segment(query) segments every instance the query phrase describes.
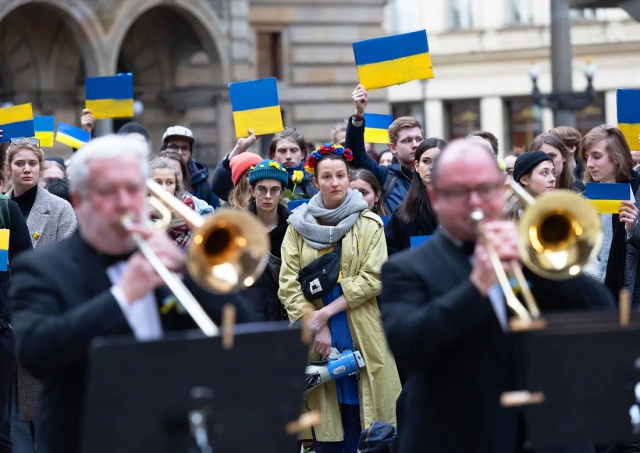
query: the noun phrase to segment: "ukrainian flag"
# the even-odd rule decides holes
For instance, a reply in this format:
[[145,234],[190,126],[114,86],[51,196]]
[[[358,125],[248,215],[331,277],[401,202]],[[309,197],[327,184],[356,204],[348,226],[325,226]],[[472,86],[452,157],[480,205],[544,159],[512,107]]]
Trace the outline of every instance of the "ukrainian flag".
[[86,103],[86,108],[91,110],[92,114],[96,119],[115,118],[126,118],[134,116],[133,103],[133,76],[130,74],[120,74],[115,76],[87,78],[85,81]]
[[10,229],[0,229],[0,271],[8,271],[8,261],[9,257],[8,256],[9,247]]
[[365,122],[364,141],[370,143],[381,143],[385,144],[389,143],[388,129],[393,121],[393,115],[382,114],[364,113]]
[[58,130],[56,136],[56,141],[69,146],[73,148],[78,149],[89,141],[91,137],[90,133],[71,125],[61,122],[58,124]]
[[34,121],[35,137],[39,139],[40,147],[54,147],[55,119],[53,116],[35,116]]
[[618,214],[622,201],[627,201],[634,200],[634,198],[630,184],[626,183],[586,183],[586,197],[590,202],[601,214]]
[[372,39],[352,43],[360,83],[368,90],[387,87],[415,80],[434,78],[427,37],[426,30]]
[[255,80],[231,83],[229,87],[231,104],[235,126],[236,137],[248,137],[248,129],[252,129],[256,135],[272,134],[283,131],[282,115],[280,109],[277,86],[275,77]]
[[2,138],[0,142],[8,142],[11,138],[24,137],[32,137],[35,135],[33,110],[31,104],[22,104],[14,106],[0,109],[0,130],[2,130]]
[[617,110],[618,128],[622,131],[628,142],[629,146],[632,151],[640,151],[640,90],[636,89],[618,89],[616,93],[617,105]]

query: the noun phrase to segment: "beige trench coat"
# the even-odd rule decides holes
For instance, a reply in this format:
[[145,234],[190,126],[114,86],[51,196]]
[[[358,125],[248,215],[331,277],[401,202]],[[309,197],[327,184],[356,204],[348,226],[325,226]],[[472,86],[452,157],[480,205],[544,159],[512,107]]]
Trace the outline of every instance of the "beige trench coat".
[[[347,318],[354,345],[363,355],[365,366],[360,372],[359,390],[361,423],[364,430],[374,420],[396,425],[395,408],[401,387],[395,362],[386,342],[376,298],[381,293],[381,282],[380,273],[382,265],[388,258],[382,220],[375,214],[365,209],[343,240],[341,264],[343,277],[340,283],[345,297],[348,303]],[[322,300],[310,302],[304,298],[297,278],[299,270],[319,256],[319,251],[306,244],[301,235],[289,226],[282,245],[282,265],[280,274],[278,295],[287,311],[291,322],[297,321],[308,311],[323,308]],[[330,382],[313,390],[308,396],[309,409],[320,411],[323,421],[316,429],[317,440],[327,442],[344,440],[335,382]],[[320,360],[318,353],[311,347],[309,360]]]

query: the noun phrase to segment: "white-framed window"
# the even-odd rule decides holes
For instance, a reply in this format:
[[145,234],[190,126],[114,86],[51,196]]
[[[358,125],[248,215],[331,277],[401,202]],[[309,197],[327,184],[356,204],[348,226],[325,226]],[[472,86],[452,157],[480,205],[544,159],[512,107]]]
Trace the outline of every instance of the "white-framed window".
[[507,25],[512,26],[529,25],[533,24],[533,13],[532,8],[533,8],[531,0],[506,0],[506,19]]
[[450,0],[446,3],[449,9],[449,28],[453,30],[466,29],[470,29],[474,27],[473,14],[473,0]]
[[571,20],[576,21],[585,21],[596,20],[596,10],[593,8],[581,8],[577,9],[570,9],[570,16]]

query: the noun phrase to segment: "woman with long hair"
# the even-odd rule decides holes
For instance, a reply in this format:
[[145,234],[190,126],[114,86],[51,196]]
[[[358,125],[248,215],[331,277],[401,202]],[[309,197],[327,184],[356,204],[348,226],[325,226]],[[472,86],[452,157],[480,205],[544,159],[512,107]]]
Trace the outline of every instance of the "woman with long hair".
[[556,189],[570,189],[580,191],[575,184],[575,179],[569,167],[568,163],[571,158],[569,151],[557,135],[550,133],[544,133],[535,137],[528,151],[542,151],[549,155],[552,159],[554,164],[556,181]]
[[251,187],[248,180],[249,171],[256,165],[262,161],[262,157],[254,153],[246,152],[232,158],[230,163],[231,173],[231,177],[234,187],[228,195],[228,206],[237,209],[248,210],[251,204],[253,197],[251,191]]
[[191,193],[191,181],[189,171],[183,159],[179,152],[168,150],[163,150],[158,153],[157,157],[160,157],[168,159],[177,173],[178,180],[176,186],[181,188],[180,200],[184,201],[189,197],[193,202],[197,213],[204,216],[213,214],[214,209],[210,204],[203,200],[198,198]]
[[384,205],[380,203],[381,193],[381,188],[375,175],[370,171],[363,168],[349,170],[349,174],[350,182],[349,187],[352,189],[358,190],[362,195],[364,199],[368,204],[369,209],[380,216],[386,216],[387,214]]
[[438,220],[431,207],[427,192],[427,187],[430,183],[431,169],[433,159],[447,144],[439,138],[428,138],[423,140],[416,150],[414,158],[414,172],[409,190],[405,199],[391,216],[385,230],[388,253],[390,255],[410,247],[411,237],[432,235],[438,226]]
[[[11,178],[12,188],[7,192],[7,196],[17,203],[26,222],[33,248],[45,247],[70,236],[77,229],[77,219],[70,203],[52,194],[38,183],[43,170],[44,155],[37,138],[12,138],[6,151],[5,164],[5,172]],[[16,445],[33,445],[33,432],[37,435],[38,427],[36,422],[37,400],[40,388],[38,381],[19,365],[17,376],[17,393],[18,409],[12,420],[12,433]]]
[[637,225],[640,202],[640,175],[635,169],[628,144],[623,134],[618,128],[601,125],[592,129],[582,138],[579,153],[580,160],[585,164],[584,183],[629,183],[636,202],[629,200],[621,202],[618,214],[601,214],[603,233],[603,245],[596,261],[585,267],[585,272],[603,281],[617,299],[621,289],[625,288],[630,291],[632,307],[638,307],[640,303],[640,278],[639,274],[640,242],[640,230]]
[[[361,431],[375,420],[396,425],[395,405],[401,389],[398,373],[383,332],[377,298],[381,290],[380,270],[387,257],[381,218],[370,211],[359,191],[349,188],[349,161],[353,159],[351,151],[339,145],[323,144],[308,156],[306,166],[320,192],[292,211],[282,247],[279,297],[286,309],[291,322],[297,322],[303,318],[315,335],[313,352],[309,356],[310,361],[326,359],[334,348],[339,352],[356,349],[361,352],[366,366],[360,369],[359,379],[354,376],[346,376],[314,388],[307,396],[307,408],[321,412],[321,422],[315,429],[317,453],[336,452],[355,453]],[[340,242],[340,272],[335,285],[325,296],[315,299],[309,294],[305,297],[298,279],[300,270],[334,248]]]

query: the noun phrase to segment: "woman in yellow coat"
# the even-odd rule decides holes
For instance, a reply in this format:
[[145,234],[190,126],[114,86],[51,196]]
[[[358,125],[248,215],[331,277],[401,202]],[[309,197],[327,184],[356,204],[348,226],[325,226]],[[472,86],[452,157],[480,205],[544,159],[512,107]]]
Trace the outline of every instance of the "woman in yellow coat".
[[[305,317],[315,335],[310,360],[319,360],[328,356],[332,346],[341,351],[348,348],[360,350],[366,365],[360,369],[359,379],[355,376],[347,376],[315,388],[307,397],[309,409],[321,412],[322,421],[315,431],[318,442],[318,453],[355,453],[360,432],[374,421],[381,421],[395,425],[395,402],[401,391],[401,386],[393,357],[388,348],[381,324],[380,315],[376,299],[381,290],[380,269],[387,256],[383,225],[379,217],[367,209],[368,205],[359,192],[349,188],[348,162],[352,159],[351,151],[338,145],[324,144],[308,157],[305,169],[314,175],[314,181],[320,191],[307,203],[295,209],[289,219],[289,225],[282,247],[282,264],[279,282],[279,297],[285,308],[292,323]],[[304,297],[298,278],[298,271],[329,250],[342,239],[341,276],[333,291],[321,299],[309,301]]]

